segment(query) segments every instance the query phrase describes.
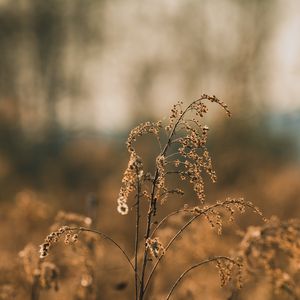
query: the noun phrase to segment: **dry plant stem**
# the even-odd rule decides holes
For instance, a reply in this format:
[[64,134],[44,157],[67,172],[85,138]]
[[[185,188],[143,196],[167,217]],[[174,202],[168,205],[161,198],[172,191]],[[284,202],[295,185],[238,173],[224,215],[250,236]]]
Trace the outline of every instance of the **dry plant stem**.
[[140,192],[141,186],[140,181],[138,176],[137,187],[137,192],[136,199],[137,197],[136,208],[136,223],[135,242],[134,262],[135,280],[135,286],[136,300],[138,299],[139,286],[138,285],[138,252],[139,236],[140,216]]
[[[111,238],[105,234],[99,231],[83,227],[72,227],[68,230],[74,231],[85,232],[90,232],[98,235],[108,240],[116,246],[123,254],[133,271],[135,272],[135,270],[134,266],[131,261],[128,255],[127,254],[120,245]],[[140,281],[139,277],[137,276],[139,281]]]
[[[153,231],[151,235],[152,238],[154,234],[170,217],[171,217],[174,215],[185,212],[187,212],[187,210],[185,209],[180,209],[175,211],[174,211],[165,216],[157,225]],[[208,207],[204,210],[203,210],[201,214],[203,214],[209,211],[210,210],[215,208],[221,206],[231,203],[231,201],[229,200],[225,200],[225,201],[218,203],[216,203]],[[196,215],[199,216],[201,215]]]
[[167,156],[166,157],[165,159],[167,160],[172,157],[180,154],[179,152],[175,152]]
[[[197,215],[192,217],[185,225],[183,225],[180,229],[173,237],[169,242],[165,248],[165,254],[160,256],[157,260],[151,271],[147,281],[145,285],[145,290],[144,288],[145,292],[147,288],[156,269],[170,247],[173,243],[190,224],[195,220],[206,213],[210,210],[215,208],[224,206],[225,204],[232,203],[230,200],[225,200],[227,201],[220,202],[210,206]],[[157,226],[154,230],[154,232],[170,217],[174,215],[184,211],[185,210],[178,210],[166,216]],[[253,208],[253,207],[250,203],[245,203],[245,206],[247,206],[251,208]]]
[[167,221],[167,219],[168,219],[172,216],[185,211],[184,209],[180,209],[175,211],[167,215],[160,221],[152,232],[150,236],[150,238],[153,238],[154,235],[157,230],[161,227],[163,223]]
[[235,263],[235,261],[234,260],[229,258],[230,257],[222,256],[215,256],[217,257],[210,258],[203,261],[192,266],[187,269],[181,274],[173,285],[169,293],[166,298],[166,300],[169,300],[174,290],[182,279],[183,279],[184,276],[192,270],[205,264],[218,260],[222,259],[227,260],[233,263]]
[[[155,202],[154,197],[155,192],[156,182],[158,178],[158,171],[156,168],[155,176],[153,182],[151,196],[151,200],[149,204],[149,207],[147,217],[147,221],[146,232],[144,237],[146,241],[150,235],[151,223],[153,213],[155,204],[153,203]],[[144,283],[145,273],[148,257],[148,250],[146,247],[146,243],[145,245],[144,254],[142,267],[141,274],[141,280],[140,289],[139,300],[142,300],[144,295]]]
[[[145,240],[147,240],[150,236],[152,217],[154,216],[156,208],[156,200],[154,196],[155,195],[156,183],[159,175],[158,168],[156,168],[156,169],[152,185],[151,197],[147,216],[147,223],[146,227]],[[170,133],[166,144],[160,155],[163,156],[165,155],[172,141],[172,138],[175,133],[177,127],[180,122],[185,114],[190,108],[192,104],[190,104],[182,113],[174,125]],[[144,287],[144,282],[145,274],[148,258],[148,250],[145,245],[144,255],[141,274],[141,280],[140,293],[139,300],[142,300],[145,292]]]
[[[176,239],[184,230],[187,227],[196,219],[200,216],[198,215],[193,217],[175,234],[175,235],[170,241],[166,247],[165,248],[165,254],[169,248]],[[161,255],[157,260],[154,266],[151,271],[147,281],[145,285],[145,290],[144,288],[145,292],[147,288],[148,287],[152,277],[155,271],[161,260],[164,256],[165,255]]]

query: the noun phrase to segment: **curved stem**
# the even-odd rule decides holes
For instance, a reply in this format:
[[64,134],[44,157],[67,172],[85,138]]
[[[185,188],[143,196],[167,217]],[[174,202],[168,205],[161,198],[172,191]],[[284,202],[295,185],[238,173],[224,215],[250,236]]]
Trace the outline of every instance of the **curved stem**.
[[122,247],[110,237],[102,232],[101,232],[97,230],[87,228],[83,227],[72,227],[68,230],[77,230],[83,232],[90,232],[98,235],[103,237],[104,239],[108,240],[116,246],[122,253],[126,259],[133,271],[135,272],[135,270],[134,266],[131,261],[129,257]]
[[186,121],[194,123],[199,129],[202,129],[202,127],[198,122],[198,121],[191,119],[187,119]]
[[164,158],[166,159],[166,160],[176,155],[177,155],[181,154],[178,152],[174,152]]
[[[180,229],[173,237],[169,242],[165,248],[165,253],[159,257],[152,269],[149,276],[145,286],[145,290],[146,290],[157,267],[162,259],[165,255],[167,251],[180,234],[195,220],[204,214],[206,214],[208,211],[217,207],[221,207],[229,204],[240,203],[238,202],[240,201],[231,199],[232,200],[226,200],[222,202],[219,202],[206,208],[201,210],[198,214],[194,216],[183,226]],[[157,226],[154,230],[155,231],[170,217],[182,211],[179,210],[166,216]],[[249,203],[244,203],[244,205],[253,208],[253,205]]]
[[[200,216],[198,215],[193,217],[175,234],[175,235],[170,241],[166,247],[165,248],[165,253],[166,253],[168,249],[169,249],[172,244],[176,239],[184,230],[187,227],[196,219]],[[155,271],[161,260],[165,255],[165,254],[164,254],[159,257],[151,271],[145,286],[145,292],[147,288]]]
[[[175,161],[170,161],[166,162],[166,165],[171,165],[175,163]],[[185,163],[181,161],[179,161],[178,164],[181,165],[185,165]]]
[[235,263],[236,262],[232,259],[228,257],[224,256],[215,256],[217,257],[210,258],[203,261],[192,266],[187,269],[181,274],[173,285],[171,289],[166,298],[166,300],[169,300],[174,290],[182,279],[183,279],[184,276],[192,270],[203,265],[208,263],[214,261],[221,259],[223,259],[231,261],[233,263]]
[[162,146],[159,136],[156,136],[157,141],[159,145],[160,151],[162,151]]
[[180,174],[183,172],[177,171],[168,171],[164,173],[164,176],[172,174]]
[[185,211],[184,209],[179,209],[181,210],[177,210],[167,215],[160,221],[152,232],[150,236],[152,239],[154,235],[154,234],[161,226],[164,222],[172,216]]

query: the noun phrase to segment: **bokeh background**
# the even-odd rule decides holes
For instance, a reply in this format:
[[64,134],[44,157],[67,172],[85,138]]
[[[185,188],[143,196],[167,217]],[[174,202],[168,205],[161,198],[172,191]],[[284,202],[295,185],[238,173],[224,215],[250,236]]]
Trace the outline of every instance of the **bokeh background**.
[[[9,271],[11,261],[16,261],[19,252],[29,241],[38,246],[47,232],[58,210],[70,211],[89,216],[95,220],[95,226],[113,235],[129,248],[132,224],[117,214],[116,201],[123,172],[127,164],[126,139],[129,130],[141,121],[161,119],[168,116],[171,105],[180,100],[189,103],[203,93],[216,95],[229,105],[233,115],[229,121],[222,111],[211,105],[208,121],[210,128],[209,147],[218,176],[218,183],[207,187],[207,198],[212,201],[230,196],[242,196],[260,206],[267,216],[276,215],[283,220],[298,217],[300,210],[300,47],[300,6],[298,1],[256,0],[249,1],[235,0],[162,0],[158,1],[50,0],[0,0],[0,253],[0,269]],[[102,282],[102,292],[115,294],[100,299],[125,299],[123,292],[114,289],[116,282],[111,279]],[[145,156],[151,157],[157,150],[148,140],[141,148]],[[239,222],[242,228],[258,222],[256,217],[248,216]],[[4,277],[0,284],[11,285],[11,279]],[[54,299],[58,295],[49,293],[43,299]],[[122,270],[117,269],[115,274],[122,276]],[[275,299],[268,295],[260,299]]]

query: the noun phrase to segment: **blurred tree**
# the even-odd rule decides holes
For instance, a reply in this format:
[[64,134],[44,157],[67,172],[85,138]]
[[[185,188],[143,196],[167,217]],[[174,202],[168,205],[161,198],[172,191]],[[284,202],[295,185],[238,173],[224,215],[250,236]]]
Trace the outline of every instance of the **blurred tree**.
[[[16,103],[21,127],[31,130],[41,127],[47,127],[55,125],[58,120],[58,103],[65,98],[71,98],[73,104],[84,95],[82,72],[84,65],[83,60],[87,50],[94,44],[101,42],[101,32],[94,27],[94,19],[90,19],[93,10],[97,9],[100,18],[101,16],[101,7],[104,1],[58,1],[52,0],[48,1],[29,0],[10,2],[0,9],[0,45],[1,49],[0,66],[0,101],[12,101]],[[28,123],[31,119],[36,123],[34,128]]]

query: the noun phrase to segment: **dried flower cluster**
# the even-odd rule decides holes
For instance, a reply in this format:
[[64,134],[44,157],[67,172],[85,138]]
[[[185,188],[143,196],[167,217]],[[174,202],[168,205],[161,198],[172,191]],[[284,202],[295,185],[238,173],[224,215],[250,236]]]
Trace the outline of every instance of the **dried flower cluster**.
[[64,236],[65,236],[65,244],[75,243],[78,239],[78,235],[77,231],[76,234],[73,229],[71,227],[67,226],[63,226],[56,231],[51,232],[45,239],[43,244],[40,245],[40,258],[45,258],[49,253],[50,248],[55,244]]
[[[71,244],[75,244],[78,240],[79,232],[81,231],[81,227],[88,229],[92,226],[92,222],[91,218],[78,214],[61,211],[60,210],[55,218],[55,223],[51,227],[52,232],[45,238],[44,243],[40,247],[40,258],[46,257],[49,253],[50,248],[60,240],[64,235],[64,243],[67,245]],[[84,238],[87,245],[94,242],[87,238]],[[68,226],[62,225],[63,224],[68,224]]]
[[128,214],[129,209],[127,203],[129,194],[135,190],[137,186],[137,181],[141,179],[144,174],[143,169],[143,164],[141,158],[138,156],[134,147],[134,143],[137,139],[137,138],[146,134],[154,134],[159,142],[159,133],[161,126],[161,121],[155,123],[149,122],[143,123],[131,130],[128,138],[126,143],[128,151],[130,154],[130,158],[122,180],[122,184],[117,201],[117,209],[120,214],[124,215]]
[[27,280],[32,284],[36,275],[40,273],[39,268],[39,259],[37,255],[36,247],[32,244],[31,243],[27,244],[23,250],[19,252],[19,257],[20,257],[22,261],[22,265],[23,265]]
[[[147,134],[154,134],[160,143],[160,131],[164,130],[169,137],[164,148],[161,147],[161,152],[156,159],[156,174],[148,176],[148,179],[152,180],[155,186],[153,196],[145,189],[144,194],[149,200],[152,196],[153,211],[155,216],[156,210],[156,203],[158,199],[163,204],[169,195],[176,193],[180,195],[185,193],[179,189],[168,189],[166,181],[169,174],[178,174],[182,180],[188,180],[193,186],[193,188],[199,200],[203,203],[205,198],[203,174],[203,171],[207,173],[213,182],[217,181],[216,173],[213,168],[211,158],[206,146],[209,129],[207,125],[201,125],[199,118],[203,117],[207,112],[209,108],[202,102],[206,100],[217,103],[230,115],[227,105],[214,96],[210,96],[203,94],[201,98],[193,102],[185,109],[182,108],[183,102],[179,102],[173,106],[169,120],[169,124],[163,127],[161,121],[154,123],[148,122],[140,124],[130,132],[127,142],[127,148],[130,154],[130,159],[122,181],[123,185],[120,190],[119,196],[117,200],[118,205],[117,208],[119,213],[125,215],[128,213],[128,200],[129,194],[135,190],[137,186],[137,180],[144,174],[143,169],[143,164],[134,147],[134,143],[138,137]],[[166,154],[171,148],[172,145],[173,153]]]
[[165,249],[161,242],[160,242],[158,237],[152,239],[150,238],[149,237],[146,241],[146,248],[150,250],[151,255],[156,258],[157,258],[165,253]]
[[124,215],[128,214],[128,210],[129,210],[127,202],[128,200],[129,194],[135,190],[138,179],[139,177],[140,179],[143,174],[143,166],[141,158],[135,153],[134,149],[131,153],[127,168],[124,173],[124,175],[122,181],[123,185],[120,190],[118,200],[117,199],[118,205],[118,212],[123,215]]
[[76,243],[79,236],[80,228],[84,227],[85,229],[89,229],[92,225],[92,219],[80,214],[60,211],[55,218],[55,223],[51,227],[52,231],[57,230],[63,226],[63,224],[67,224],[74,229],[66,233],[65,232],[64,243],[67,245],[74,245],[75,242],[77,247],[70,247],[76,253],[84,253],[84,255],[68,256],[67,262],[61,262],[64,264],[72,264],[76,269],[78,273],[77,283],[75,295],[77,300],[93,300],[97,298],[96,276],[95,275],[96,267],[95,262],[96,258],[96,251],[100,249],[96,247],[96,241],[94,237],[90,235],[81,235],[80,243]]
[[[76,243],[76,246],[69,249],[75,253],[83,253],[84,255],[75,256],[69,255],[62,258],[53,257],[58,261],[60,267],[66,265],[71,265],[76,268],[77,272],[76,280],[77,284],[74,294],[77,300],[95,300],[97,297],[97,285],[95,273],[96,268],[95,263],[96,258],[96,253],[99,249],[95,244],[95,237],[88,235],[82,235],[79,243],[77,243],[80,231],[89,230],[92,224],[91,218],[79,214],[60,211],[55,218],[55,222],[51,227],[52,232],[46,237],[44,242],[40,247],[40,262],[41,268],[39,273],[43,276],[39,280],[39,284],[40,288],[44,288],[45,285],[48,285],[49,279],[53,278],[53,288],[58,286],[58,268],[52,268],[52,274],[51,271],[51,266],[55,266],[52,262],[48,262],[44,259],[49,253],[52,246],[63,239],[65,245],[73,245]],[[68,224],[68,226],[62,225],[64,224]]]
[[158,174],[156,183],[157,185],[155,196],[155,199],[159,199],[160,197],[160,202],[163,204],[165,202],[168,195],[170,193],[166,185],[165,167],[167,163],[165,158],[163,155],[159,155],[158,157],[157,155],[156,162],[157,174]]
[[238,270],[237,283],[238,281],[238,287],[241,287],[242,285],[242,276],[241,278],[242,270],[242,265],[238,260],[226,259],[217,259],[216,263],[216,267],[218,268],[222,287],[226,285],[232,278],[233,271],[233,267],[236,266]]
[[19,252],[19,256],[22,260],[22,263],[26,277],[26,279],[32,287],[32,293],[37,296],[40,289],[49,289],[53,288],[54,290],[58,290],[58,285],[59,269],[54,263],[45,261],[40,261],[37,255],[36,247],[32,244],[28,244],[23,250]]
[[248,272],[253,275],[256,276],[259,271],[265,273],[270,279],[276,293],[282,293],[290,295],[294,299],[300,296],[300,282],[299,278],[300,270],[300,221],[297,219],[281,222],[278,218],[273,217],[270,222],[260,227],[250,227],[245,234],[240,246],[240,254],[244,259]]
[[135,152],[134,143],[135,141],[136,143],[137,138],[142,136],[146,134],[154,134],[154,135],[159,141],[159,133],[162,125],[160,120],[157,122],[146,122],[139,125],[133,129],[131,131],[129,135],[126,143],[128,151],[129,152]]
[[[216,173],[213,169],[211,158],[206,146],[208,136],[209,126],[201,124],[199,118],[201,118],[208,112],[208,108],[202,101],[207,100],[218,103],[222,107],[223,107],[229,116],[231,116],[226,104],[218,99],[214,96],[210,96],[203,94],[201,98],[191,103],[186,109],[182,109],[182,103],[178,103],[173,109],[170,119],[170,125],[166,128],[171,131],[170,138],[170,143],[179,145],[177,149],[179,158],[169,162],[179,169],[180,178],[184,181],[188,179],[193,186],[198,198],[203,202],[205,197],[204,190],[204,184],[202,174],[204,170],[210,177],[213,183],[217,181]],[[174,169],[170,172],[176,172]]]
[[42,287],[46,289],[55,288],[53,289],[58,290],[58,281],[59,271],[55,264],[50,262],[45,262],[41,264],[40,278],[41,286]]
[[246,208],[250,208],[254,213],[262,217],[262,219],[265,223],[267,220],[263,216],[263,215],[259,208],[255,206],[252,202],[246,201],[242,198],[228,198],[224,201],[218,201],[213,205],[209,205],[211,206],[206,205],[202,207],[196,206],[190,209],[186,204],[184,210],[198,216],[204,215],[204,216],[211,226],[213,228],[217,228],[219,234],[221,234],[223,225],[222,222],[222,217],[221,212],[217,209],[221,208],[228,212],[230,216],[229,219],[232,222],[234,219],[234,215],[237,210],[240,213],[244,213],[246,210]]

